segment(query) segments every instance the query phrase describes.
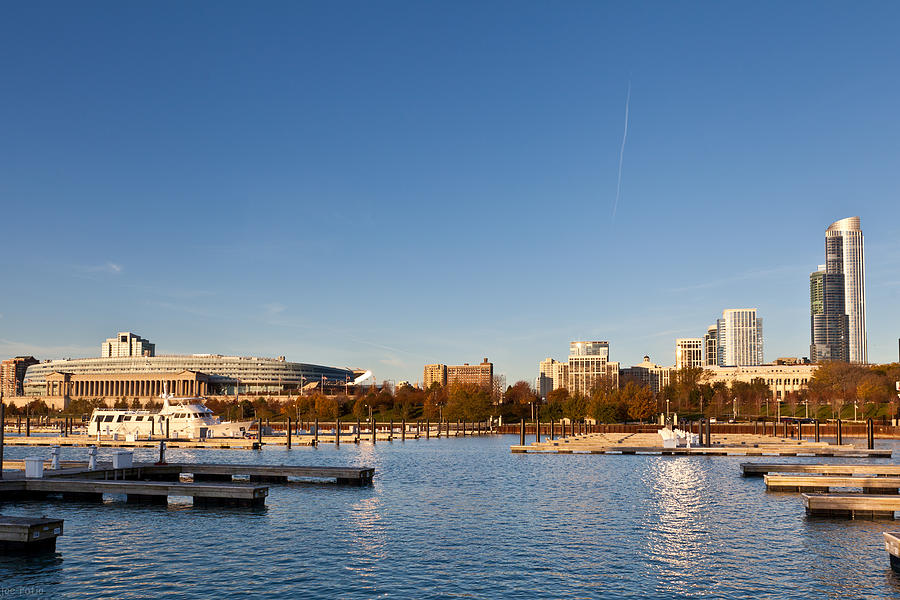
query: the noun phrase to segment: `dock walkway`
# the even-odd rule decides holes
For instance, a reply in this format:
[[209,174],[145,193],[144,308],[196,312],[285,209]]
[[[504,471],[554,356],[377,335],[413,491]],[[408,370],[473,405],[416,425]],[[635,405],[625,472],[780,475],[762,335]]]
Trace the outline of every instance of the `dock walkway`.
[[760,477],[769,473],[799,473],[852,476],[859,475],[884,476],[900,476],[900,465],[888,463],[882,464],[839,464],[831,463],[827,464],[793,463],[741,463],[742,474],[746,477]]

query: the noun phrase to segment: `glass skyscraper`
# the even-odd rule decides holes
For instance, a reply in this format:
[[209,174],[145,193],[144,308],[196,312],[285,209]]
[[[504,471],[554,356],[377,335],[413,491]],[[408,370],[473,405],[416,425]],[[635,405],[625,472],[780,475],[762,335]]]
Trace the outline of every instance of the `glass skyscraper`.
[[826,256],[825,275],[843,275],[845,313],[848,318],[848,342],[850,362],[863,364],[867,363],[867,350],[865,296],[865,274],[864,241],[861,231],[859,217],[850,217],[831,223],[826,232]]
[[842,273],[828,273],[825,265],[820,265],[819,270],[810,274],[810,321],[811,331],[810,360],[815,363],[825,360],[849,361],[849,341],[848,337],[849,323],[845,308],[844,277]]

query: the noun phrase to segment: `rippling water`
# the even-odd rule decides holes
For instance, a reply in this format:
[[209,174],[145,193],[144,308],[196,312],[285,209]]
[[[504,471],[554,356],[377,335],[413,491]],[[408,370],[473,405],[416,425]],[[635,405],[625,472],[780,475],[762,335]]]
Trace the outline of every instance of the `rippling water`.
[[[55,557],[0,557],[0,597],[58,598],[233,597],[298,598],[595,598],[599,597],[682,598],[871,598],[900,597],[900,579],[891,572],[880,533],[900,527],[890,521],[807,520],[798,495],[766,493],[761,479],[741,478],[738,463],[760,458],[510,454],[516,435],[488,438],[445,439],[293,449],[275,448],[259,452],[169,450],[170,461],[375,466],[375,484],[367,488],[308,485],[271,486],[266,509],[193,509],[189,499],[166,506],[134,506],[109,499],[103,506],[47,501],[0,504],[3,514],[52,516],[65,519],[65,535],[59,539]],[[47,450],[7,447],[6,458],[18,458]],[[85,458],[86,449],[62,448],[62,459]],[[153,460],[155,451],[137,449],[136,460]],[[809,461],[818,459],[765,458],[761,460]]]

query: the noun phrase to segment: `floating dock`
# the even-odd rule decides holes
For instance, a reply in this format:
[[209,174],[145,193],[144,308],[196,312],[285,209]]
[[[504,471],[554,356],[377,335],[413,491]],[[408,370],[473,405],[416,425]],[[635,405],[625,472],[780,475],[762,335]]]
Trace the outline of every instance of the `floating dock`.
[[799,475],[765,474],[764,479],[767,490],[782,492],[829,492],[833,488],[861,488],[863,494],[897,494],[900,489],[900,477],[887,476],[883,477],[876,476],[866,477],[819,475]]
[[[112,463],[99,463],[93,471],[77,461],[72,461],[75,465],[63,465],[57,470],[44,470],[42,478],[26,478],[23,471],[6,472],[0,484],[0,501],[34,497],[60,496],[64,500],[101,502],[104,494],[124,495],[130,503],[166,504],[171,496],[192,497],[196,506],[229,505],[255,507],[263,506],[268,495],[268,487],[258,483],[292,483],[333,481],[337,485],[371,486],[375,469],[368,467],[316,467],[310,466],[191,463],[138,463],[126,468],[113,468]],[[236,477],[249,479],[250,484],[233,483]],[[182,482],[183,477],[190,477],[192,482]]]
[[766,463],[741,463],[742,474],[746,477],[760,477],[770,473],[798,473],[851,476],[860,475],[883,476],[900,476],[900,465],[887,463],[883,464],[834,464]]
[[59,519],[36,518],[30,517],[16,517],[0,515],[0,548],[4,553],[11,552],[31,553],[36,552],[55,552],[57,537],[63,534],[63,520]]
[[872,449],[858,448],[852,445],[833,445],[823,442],[801,441],[764,435],[738,434],[734,435],[712,435],[712,444],[700,446],[665,448],[658,433],[592,433],[534,442],[529,445],[518,444],[510,447],[512,453],[591,454],[630,454],[734,456],[770,456],[849,457],[862,458],[891,457],[891,449]]
[[896,511],[900,509],[900,495],[838,494],[804,494],[802,496],[806,512],[810,516],[846,518],[893,519]]
[[[73,467],[44,471],[44,478],[54,478],[58,477],[83,479],[126,480],[180,481],[183,476],[193,476],[193,481],[217,481],[230,482],[236,477],[245,477],[254,482],[281,483],[321,482],[327,480],[332,481],[336,484],[360,486],[371,485],[374,475],[374,467],[333,467],[278,465],[193,463],[134,463],[131,467],[114,469],[112,463],[102,462],[93,470],[89,470],[85,464]],[[12,475],[13,479],[23,479],[25,473],[19,472]],[[4,474],[9,479],[11,475]]]
[[206,484],[179,483],[144,481],[100,480],[55,478],[46,479],[29,479],[25,481],[24,495],[30,497],[45,497],[49,495],[60,495],[63,500],[73,500],[85,502],[101,502],[104,494],[117,495],[126,495],[128,503],[167,504],[169,496],[192,497],[196,506],[212,506],[216,505],[258,507],[264,506],[269,487],[258,485],[221,484],[210,485]]

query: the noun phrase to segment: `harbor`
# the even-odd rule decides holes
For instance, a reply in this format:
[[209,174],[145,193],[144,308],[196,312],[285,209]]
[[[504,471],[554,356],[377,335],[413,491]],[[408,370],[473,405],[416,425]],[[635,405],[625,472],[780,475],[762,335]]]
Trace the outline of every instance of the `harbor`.
[[[56,540],[55,559],[43,558],[31,575],[0,557],[0,572],[9,586],[43,585],[47,596],[119,595],[136,585],[151,595],[166,594],[174,576],[202,586],[201,579],[216,578],[218,594],[282,598],[295,596],[299,584],[288,573],[304,571],[302,586],[314,597],[392,595],[437,598],[473,590],[474,597],[514,597],[535,589],[554,589],[556,596],[608,595],[634,597],[673,595],[684,585],[713,597],[736,598],[771,588],[772,579],[792,583],[778,588],[778,597],[799,599],[817,595],[890,597],[900,593],[900,583],[891,573],[882,533],[896,530],[896,524],[887,520],[808,518],[800,494],[766,493],[764,477],[742,477],[743,456],[709,458],[671,455],[523,455],[508,452],[515,435],[435,438],[428,443],[370,443],[310,446],[265,446],[261,451],[241,453],[215,449],[168,449],[164,484],[189,483],[187,465],[229,465],[227,478],[193,467],[195,485],[241,484],[269,487],[264,507],[219,506],[195,507],[190,497],[168,496],[166,502],[130,502],[122,495],[104,494],[102,504],[36,496],[0,502],[0,514],[64,520],[64,533]],[[371,485],[316,484],[249,480],[251,475],[281,477],[277,465],[374,468]],[[752,460],[770,465],[896,465],[888,459],[769,457]],[[512,544],[520,548],[506,560],[516,577],[502,578],[479,562],[485,553],[497,555]],[[95,474],[112,483],[123,480],[111,467],[116,448],[99,448]],[[62,447],[59,466],[69,469],[87,469],[87,448]],[[4,476],[35,452],[47,457],[48,449],[8,446]],[[158,461],[156,448],[134,448],[134,468]],[[435,561],[436,576],[414,584],[423,562]],[[263,553],[253,564],[256,577],[246,578],[246,557],[251,551]],[[202,572],[184,574],[186,564],[199,569],[198,556],[206,556],[216,550],[216,561],[204,560]]]

